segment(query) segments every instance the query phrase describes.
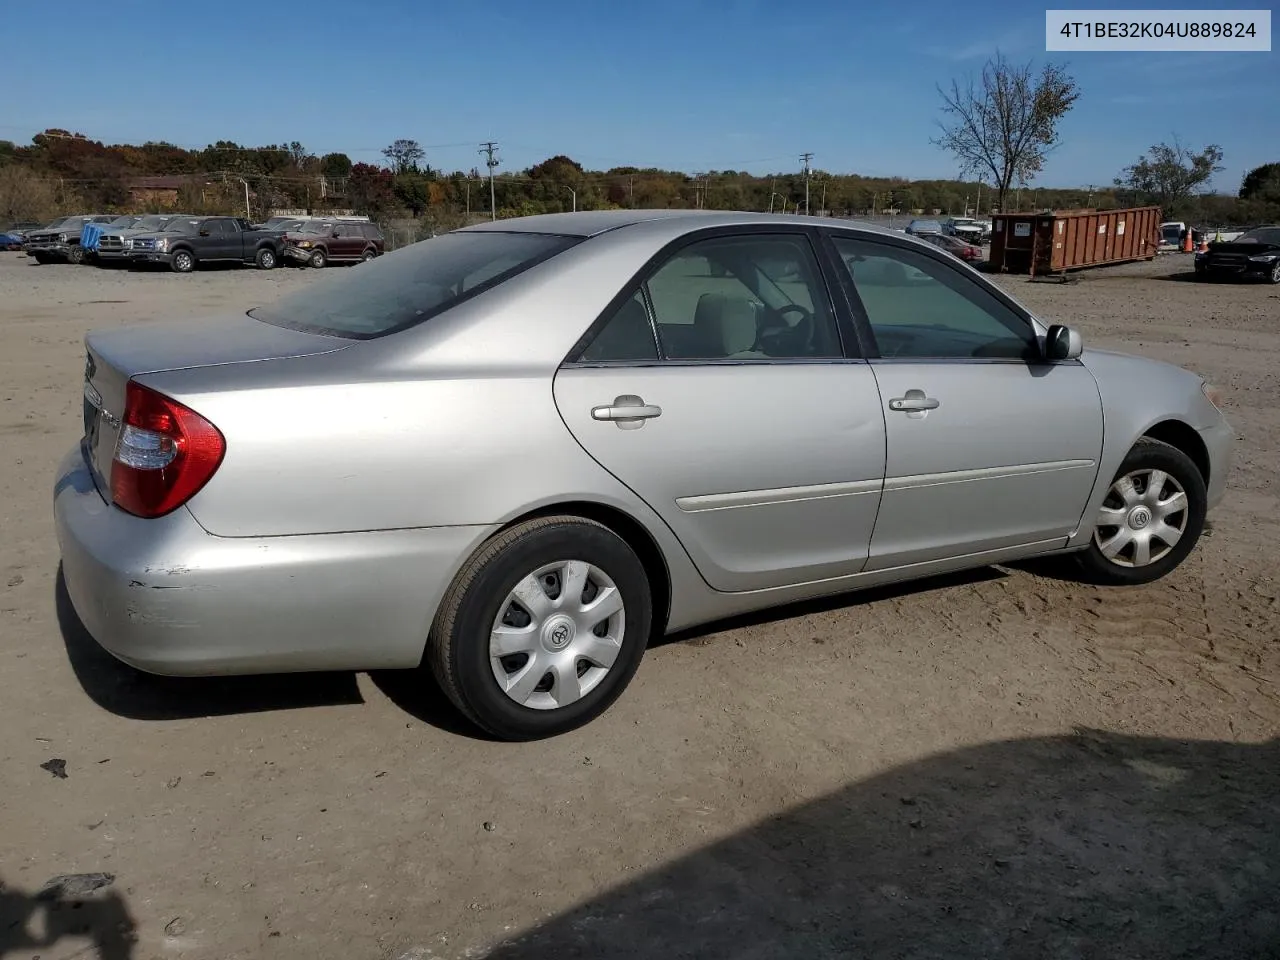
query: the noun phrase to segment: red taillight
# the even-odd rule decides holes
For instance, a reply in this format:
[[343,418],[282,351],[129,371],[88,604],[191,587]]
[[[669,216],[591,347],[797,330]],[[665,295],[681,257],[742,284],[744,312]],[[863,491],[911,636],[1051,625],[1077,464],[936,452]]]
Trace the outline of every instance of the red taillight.
[[178,508],[202,488],[219,466],[225,452],[225,439],[214,425],[191,409],[154,390],[131,381],[127,385],[125,411],[111,471],[111,491],[115,505],[137,516],[151,518],[162,516]]

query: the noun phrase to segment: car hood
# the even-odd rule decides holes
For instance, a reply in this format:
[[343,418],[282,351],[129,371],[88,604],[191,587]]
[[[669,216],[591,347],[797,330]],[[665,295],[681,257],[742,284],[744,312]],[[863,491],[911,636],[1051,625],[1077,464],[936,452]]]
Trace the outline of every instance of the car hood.
[[1226,253],[1255,255],[1271,253],[1280,251],[1280,243],[1272,243],[1249,241],[1235,241],[1227,242],[1213,242],[1209,244],[1209,253]]

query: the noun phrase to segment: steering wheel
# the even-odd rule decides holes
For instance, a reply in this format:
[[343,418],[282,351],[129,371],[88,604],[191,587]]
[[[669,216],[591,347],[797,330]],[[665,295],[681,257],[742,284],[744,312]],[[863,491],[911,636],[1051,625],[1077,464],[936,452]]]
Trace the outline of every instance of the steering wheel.
[[815,315],[812,310],[797,303],[791,303],[777,308],[771,308],[771,312],[781,318],[790,313],[799,314],[799,319],[795,325],[787,325],[781,328],[775,327],[767,327],[760,332],[761,347],[767,354],[771,353],[770,342],[777,343],[790,344],[793,351],[798,353],[812,345],[815,327]]

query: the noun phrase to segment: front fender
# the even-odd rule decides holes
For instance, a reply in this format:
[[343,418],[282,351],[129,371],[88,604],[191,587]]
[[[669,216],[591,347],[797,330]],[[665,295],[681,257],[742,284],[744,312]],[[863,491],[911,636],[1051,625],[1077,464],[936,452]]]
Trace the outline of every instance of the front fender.
[[1191,371],[1156,360],[1105,351],[1086,351],[1081,359],[1097,383],[1103,407],[1104,435],[1099,469],[1094,486],[1076,531],[1069,537],[1068,546],[1084,546],[1093,532],[1093,522],[1122,461],[1138,440],[1160,425],[1171,422],[1188,427],[1198,435],[1209,462],[1211,505],[1220,500],[1227,467],[1227,451],[1221,442],[1208,442],[1220,435],[1226,427],[1223,415],[1203,394],[1201,377]]

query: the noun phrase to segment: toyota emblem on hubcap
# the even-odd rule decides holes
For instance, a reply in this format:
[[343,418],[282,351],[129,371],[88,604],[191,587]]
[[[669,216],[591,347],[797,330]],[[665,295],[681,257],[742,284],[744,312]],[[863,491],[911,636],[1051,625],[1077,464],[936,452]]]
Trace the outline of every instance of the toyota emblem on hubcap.
[[1150,512],[1145,509],[1139,508],[1133,512],[1130,518],[1130,524],[1133,528],[1138,529],[1144,528],[1150,521],[1151,517]]

